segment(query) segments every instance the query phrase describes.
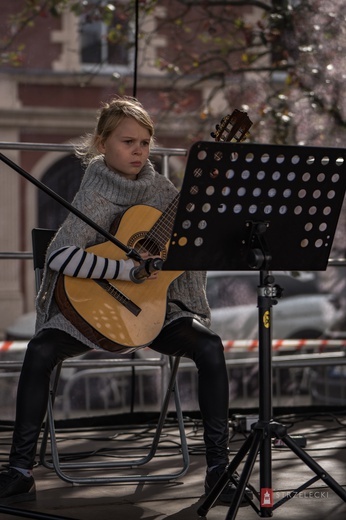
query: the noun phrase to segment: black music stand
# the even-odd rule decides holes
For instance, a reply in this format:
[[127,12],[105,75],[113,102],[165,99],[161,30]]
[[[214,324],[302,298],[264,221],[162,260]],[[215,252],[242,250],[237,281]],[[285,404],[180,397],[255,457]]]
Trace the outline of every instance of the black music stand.
[[[346,188],[344,170],[346,163],[346,149],[209,142],[197,142],[190,151],[167,259],[163,268],[169,270],[258,270],[260,279],[258,288],[259,378],[259,420],[253,426],[250,434],[198,511],[203,518],[217,499],[228,482],[235,482],[233,475],[242,461],[246,458],[233,501],[226,519],[235,519],[257,457],[260,452],[260,493],[254,492],[260,507],[250,501],[251,506],[261,517],[270,517],[275,509],[321,478],[332,490],[346,502],[346,491],[289,436],[285,425],[272,421],[271,307],[281,295],[282,289],[276,285],[270,270],[301,271],[326,270],[331,248]],[[272,484],[271,438],[280,439],[315,473],[314,477],[274,504]]]

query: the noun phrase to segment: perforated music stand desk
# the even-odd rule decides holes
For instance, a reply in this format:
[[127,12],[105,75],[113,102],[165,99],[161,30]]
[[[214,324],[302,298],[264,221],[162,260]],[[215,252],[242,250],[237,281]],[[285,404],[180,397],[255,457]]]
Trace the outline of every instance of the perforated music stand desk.
[[167,258],[163,269],[178,270],[244,270],[255,269],[259,270],[258,303],[259,367],[259,420],[252,425],[251,432],[197,512],[204,518],[229,481],[235,483],[234,474],[241,462],[246,458],[226,520],[235,519],[257,457],[260,455],[260,492],[252,488],[260,506],[251,501],[252,508],[262,517],[272,517],[272,511],[290,499],[274,502],[272,483],[271,446],[272,438],[278,438],[314,472],[315,476],[295,489],[290,498],[321,478],[346,503],[346,491],[288,435],[286,426],[272,420],[271,307],[281,292],[270,274],[271,270],[301,271],[326,269],[331,248],[346,188],[346,153],[345,149],[208,142],[198,142],[191,149],[188,160]]
[[272,270],[326,270],[334,235],[346,188],[346,149],[229,143],[217,142],[197,142],[190,150],[167,259],[164,264],[164,270],[249,270],[249,251],[257,246],[253,231],[253,224],[262,223],[266,226],[265,238],[271,258],[268,268]]

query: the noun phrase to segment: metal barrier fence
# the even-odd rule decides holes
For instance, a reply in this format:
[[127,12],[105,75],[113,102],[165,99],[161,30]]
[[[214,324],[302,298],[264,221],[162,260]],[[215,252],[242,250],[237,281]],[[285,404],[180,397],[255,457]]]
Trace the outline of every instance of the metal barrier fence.
[[[56,415],[60,420],[78,416],[93,416],[99,414],[126,413],[130,411],[130,391],[133,387],[132,376],[135,372],[135,407],[137,411],[156,410],[161,403],[163,378],[167,377],[162,359],[149,349],[139,349],[134,370],[127,366],[127,358],[110,358],[104,367],[106,353],[95,351],[92,357],[67,360],[64,364],[62,375],[62,385],[56,401],[57,409]],[[273,407],[297,407],[319,405],[344,406],[346,402],[346,340],[273,340]],[[230,384],[230,408],[256,408],[258,404],[258,341],[239,340],[237,341],[224,341],[225,352]],[[14,414],[13,405],[17,379],[27,342],[19,341],[5,341],[0,344],[0,381],[2,400],[1,407],[3,418],[8,419]],[[178,380],[183,409],[188,411],[198,409],[198,389],[197,372],[193,363],[188,360],[181,360]],[[147,364],[149,360],[157,360],[149,368]]]

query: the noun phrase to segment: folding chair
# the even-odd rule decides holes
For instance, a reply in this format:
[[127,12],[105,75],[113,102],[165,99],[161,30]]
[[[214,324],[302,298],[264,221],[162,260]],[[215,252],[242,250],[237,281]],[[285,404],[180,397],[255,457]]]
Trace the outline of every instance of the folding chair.
[[[176,379],[180,359],[162,355],[160,358],[128,359],[121,360],[112,358],[97,360],[97,367],[104,365],[108,372],[120,366],[156,366],[163,370],[170,368],[170,376],[166,388],[153,438],[147,454],[136,459],[131,457],[127,460],[115,461],[85,461],[63,462],[58,447],[54,415],[54,403],[61,371],[63,365],[84,368],[95,364],[95,360],[73,359],[64,361],[57,366],[52,378],[47,410],[47,417],[40,450],[40,461],[46,467],[54,470],[61,479],[72,484],[100,484],[130,482],[159,482],[170,481],[181,477],[186,473],[189,466],[189,454],[179,394]],[[90,476],[90,470],[113,470],[117,472],[122,468],[137,468],[143,466],[153,459],[156,454],[166,419],[170,401],[172,394],[174,398],[180,441],[180,448],[182,459],[182,468],[176,472],[160,474],[133,475],[121,473],[107,476]],[[48,246],[56,230],[36,228],[32,230],[33,261],[35,274],[36,290],[40,287],[46,252]],[[48,440],[50,441],[51,453],[51,462],[47,457],[47,450]],[[78,470],[78,475],[73,475],[74,470]],[[87,476],[81,475],[84,469]]]

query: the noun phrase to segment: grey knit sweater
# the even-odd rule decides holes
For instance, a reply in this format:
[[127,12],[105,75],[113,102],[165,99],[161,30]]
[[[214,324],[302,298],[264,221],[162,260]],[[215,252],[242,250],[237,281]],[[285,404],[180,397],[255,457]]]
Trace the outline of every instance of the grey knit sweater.
[[[83,177],[80,188],[72,204],[76,208],[108,232],[116,215],[134,205],[141,204],[149,205],[158,209],[163,212],[175,196],[177,191],[173,184],[166,178],[155,171],[149,160],[139,175],[136,181],[130,180],[108,169],[102,158],[98,157],[90,163]],[[207,326],[210,326],[210,311],[205,294],[206,272],[186,272],[173,282],[168,291],[167,313],[165,324],[184,316],[193,316]],[[46,267],[44,273],[41,287],[36,300],[37,319],[36,324],[36,333],[45,328],[55,328],[66,332],[84,343],[91,348],[100,348],[83,336],[60,312],[54,298],[54,289],[57,281],[58,273]],[[71,212],[54,238],[47,251],[47,256],[55,250],[64,246],[75,245],[84,249],[104,241],[104,237]]]

